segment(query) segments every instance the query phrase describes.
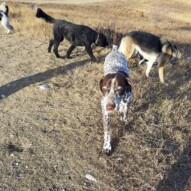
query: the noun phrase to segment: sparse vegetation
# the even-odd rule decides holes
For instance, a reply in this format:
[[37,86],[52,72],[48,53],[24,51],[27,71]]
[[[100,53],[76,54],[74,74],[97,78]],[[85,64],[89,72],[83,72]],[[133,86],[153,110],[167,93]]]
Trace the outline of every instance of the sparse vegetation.
[[[8,190],[24,191],[29,190],[48,191],[99,191],[174,191],[191,190],[190,173],[191,159],[191,146],[190,142],[191,134],[190,126],[191,122],[191,70],[189,57],[191,56],[191,21],[190,12],[191,4],[189,0],[149,1],[150,0],[130,1],[121,0],[116,2],[106,1],[88,4],[35,4],[35,7],[40,7],[56,18],[64,18],[75,23],[84,24],[100,30],[109,29],[123,33],[134,30],[143,30],[157,34],[175,42],[183,52],[183,56],[178,65],[173,66],[169,65],[165,67],[165,75],[168,85],[163,85],[158,82],[156,67],[151,70],[151,79],[146,79],[144,72],[144,66],[137,67],[137,62],[133,59],[129,61],[132,77],[131,81],[133,88],[133,98],[128,115],[129,122],[125,125],[119,121],[118,116],[114,115],[112,119],[112,123],[114,134],[113,140],[114,152],[109,158],[102,153],[103,134],[100,102],[99,81],[103,73],[103,59],[110,49],[94,48],[95,56],[100,59],[100,63],[91,63],[88,56],[82,48],[77,48],[73,54],[74,58],[70,60],[64,59],[56,59],[53,54],[47,54],[48,40],[52,33],[52,26],[39,19],[35,18],[35,10],[32,10],[30,2],[20,3],[10,2],[10,20],[15,29],[15,34],[6,36],[0,27],[0,69],[1,73],[0,80],[0,95],[5,98],[0,100],[1,111],[0,126],[0,190]],[[65,41],[60,48],[61,55],[65,54],[69,44]],[[85,178],[86,173],[92,175],[98,182],[90,181]],[[43,90],[38,87],[42,84],[48,84],[50,88]]]

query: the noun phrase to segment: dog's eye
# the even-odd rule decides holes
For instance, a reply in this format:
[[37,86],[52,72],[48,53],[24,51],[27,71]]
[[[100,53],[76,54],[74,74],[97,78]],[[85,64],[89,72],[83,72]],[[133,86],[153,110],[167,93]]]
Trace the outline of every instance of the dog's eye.
[[120,93],[121,92],[123,88],[120,86],[119,85],[115,91],[116,93]]
[[107,86],[103,86],[102,89],[102,90],[104,93],[108,93],[109,92],[109,88]]

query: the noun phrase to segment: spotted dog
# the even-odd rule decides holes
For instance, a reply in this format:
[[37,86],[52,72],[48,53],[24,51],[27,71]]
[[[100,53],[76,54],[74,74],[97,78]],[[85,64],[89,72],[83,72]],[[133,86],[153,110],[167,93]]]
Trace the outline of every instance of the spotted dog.
[[104,64],[104,75],[100,81],[100,89],[103,95],[101,102],[103,119],[104,133],[104,143],[103,148],[105,152],[107,155],[111,154],[112,149],[111,142],[111,134],[110,117],[110,113],[117,110],[120,116],[121,120],[126,121],[126,116],[128,108],[127,106],[131,99],[132,95],[132,90],[131,86],[128,82],[127,78],[130,77],[130,74],[125,56],[122,53],[118,52],[118,47],[114,44],[111,52],[106,56]]
[[2,26],[7,30],[7,34],[11,33],[14,29],[12,25],[10,23],[8,14],[9,12],[9,8],[7,4],[8,3],[3,2],[0,6],[0,21]]
[[143,57],[139,63],[140,64],[144,62],[147,64],[146,75],[148,78],[151,69],[153,65],[157,63],[158,67],[160,82],[164,84],[164,65],[169,64],[167,63],[175,64],[181,56],[181,52],[177,49],[176,45],[172,44],[172,43],[165,39],[149,33],[141,31],[132,31],[132,32],[125,34],[122,39],[119,48],[119,52],[123,53],[126,57],[127,60],[131,58],[137,52]]

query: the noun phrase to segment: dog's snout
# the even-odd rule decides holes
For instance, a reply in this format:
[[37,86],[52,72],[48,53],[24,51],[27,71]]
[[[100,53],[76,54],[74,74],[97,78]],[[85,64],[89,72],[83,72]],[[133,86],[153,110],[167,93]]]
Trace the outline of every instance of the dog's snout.
[[106,106],[106,110],[109,111],[111,111],[115,109],[115,103],[108,103]]
[[178,58],[174,58],[169,62],[173,65],[174,65],[178,62]]
[[106,39],[105,46],[105,47],[110,45],[109,44],[109,43]]

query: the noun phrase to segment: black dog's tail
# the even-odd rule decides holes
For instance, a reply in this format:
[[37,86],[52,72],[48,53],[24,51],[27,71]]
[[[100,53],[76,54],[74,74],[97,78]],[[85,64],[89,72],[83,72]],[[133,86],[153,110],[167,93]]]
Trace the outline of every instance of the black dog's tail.
[[37,18],[41,18],[45,20],[45,21],[50,23],[54,23],[55,19],[47,14],[43,11],[41,10],[43,9],[38,8],[37,11],[36,16]]

